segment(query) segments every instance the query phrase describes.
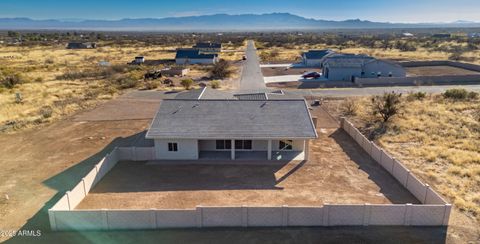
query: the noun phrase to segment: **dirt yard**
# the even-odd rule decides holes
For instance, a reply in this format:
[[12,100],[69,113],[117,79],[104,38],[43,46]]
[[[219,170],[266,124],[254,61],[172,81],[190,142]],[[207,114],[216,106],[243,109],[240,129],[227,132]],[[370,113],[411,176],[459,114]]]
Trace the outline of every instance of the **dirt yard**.
[[[318,120],[319,138],[311,142],[311,159],[306,162],[287,162],[271,164],[264,161],[254,165],[229,164],[219,165],[187,165],[165,164],[153,162],[121,162],[110,172],[105,177],[79,205],[77,209],[97,209],[106,208],[110,209],[183,208],[193,208],[198,205],[207,206],[238,206],[242,205],[259,206],[279,205],[302,206],[321,205],[325,203],[361,204],[366,203],[384,204],[389,203],[415,203],[419,202],[392,177],[369,157],[362,150],[343,130],[338,129],[330,117],[323,117]],[[323,110],[317,108],[314,114],[321,116]]]
[[407,74],[407,76],[433,76],[454,75],[479,75],[480,73],[480,72],[472,71],[460,68],[449,66],[423,66],[421,67],[408,67],[406,68]]
[[294,68],[278,67],[265,67],[261,69],[263,74],[263,76],[267,77],[272,76],[291,75],[300,75],[306,72],[316,71],[321,73],[323,69],[315,68]]

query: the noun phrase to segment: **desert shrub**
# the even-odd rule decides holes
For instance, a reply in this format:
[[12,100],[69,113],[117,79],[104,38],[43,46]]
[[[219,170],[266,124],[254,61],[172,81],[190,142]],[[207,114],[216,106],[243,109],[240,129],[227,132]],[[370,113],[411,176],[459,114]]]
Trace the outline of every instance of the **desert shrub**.
[[12,89],[13,88],[17,85],[19,84],[26,83],[27,81],[21,74],[10,71],[1,71],[0,69],[0,86],[2,86],[8,89]]
[[100,95],[100,91],[99,89],[94,87],[90,87],[85,93],[84,98],[87,100],[95,99]]
[[45,60],[45,64],[54,64],[55,62],[53,58],[49,58]]
[[168,79],[168,78],[162,81],[162,83],[166,85],[173,86],[174,86],[174,83],[172,79]]
[[469,94],[467,90],[462,88],[454,88],[446,90],[443,94],[442,94],[444,98],[458,100],[464,100],[468,98],[468,94]]
[[220,81],[216,80],[214,80],[210,82],[211,88],[216,89],[220,88]]
[[470,99],[474,100],[479,98],[479,93],[471,91],[471,92],[468,93],[467,98]]
[[138,86],[139,81],[134,79],[130,77],[119,77],[121,78],[117,78],[116,81],[117,86],[119,89],[123,89],[134,88]]
[[38,77],[33,81],[38,82],[42,82],[45,80],[41,77]]
[[418,100],[423,100],[426,96],[426,92],[414,92],[410,93],[407,97],[407,98],[409,101]]
[[214,65],[211,69],[210,71],[212,78],[217,79],[222,79],[226,78],[230,76],[232,72],[230,69],[230,63],[227,61],[223,59],[222,59]]
[[158,88],[160,85],[161,84],[160,81],[156,80],[147,80],[145,83],[145,89],[150,90]]
[[355,100],[351,99],[346,99],[342,104],[342,106],[343,114],[348,116],[352,116],[357,114],[358,106]]
[[69,70],[70,71],[66,71],[64,74],[57,76],[56,75],[56,79],[61,80],[74,80],[87,78],[96,77],[100,75],[91,71],[83,71]]
[[40,109],[39,113],[42,118],[46,119],[51,117],[53,113],[53,110],[51,106],[44,106],[41,108]]
[[183,79],[180,84],[186,89],[189,90],[193,84],[194,83],[192,79]]
[[401,100],[400,99],[402,94],[400,93],[390,92],[392,93],[385,93],[381,96],[376,96],[372,97],[371,101],[372,103],[372,110],[374,114],[375,115],[379,115],[383,118],[383,122],[387,122],[390,118],[398,113],[400,109]]

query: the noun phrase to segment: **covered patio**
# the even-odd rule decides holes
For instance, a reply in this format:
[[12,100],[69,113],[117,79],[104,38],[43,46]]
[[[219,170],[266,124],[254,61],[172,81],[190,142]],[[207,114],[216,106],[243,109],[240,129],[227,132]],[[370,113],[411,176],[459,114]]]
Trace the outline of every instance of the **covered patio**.
[[223,140],[198,140],[199,159],[214,160],[275,160],[280,161],[303,160],[308,160],[308,150],[309,140],[234,140],[230,139],[226,140],[222,139]]

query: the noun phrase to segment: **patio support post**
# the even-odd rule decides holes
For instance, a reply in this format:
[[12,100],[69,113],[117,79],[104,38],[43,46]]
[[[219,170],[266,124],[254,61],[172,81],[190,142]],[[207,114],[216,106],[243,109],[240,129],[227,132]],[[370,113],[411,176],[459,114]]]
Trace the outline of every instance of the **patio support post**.
[[309,159],[310,149],[309,151],[310,144],[310,140],[304,140],[304,160],[308,160]]
[[267,159],[270,160],[272,159],[272,140],[268,140],[267,153]]
[[232,139],[231,142],[231,160],[235,160],[235,140]]

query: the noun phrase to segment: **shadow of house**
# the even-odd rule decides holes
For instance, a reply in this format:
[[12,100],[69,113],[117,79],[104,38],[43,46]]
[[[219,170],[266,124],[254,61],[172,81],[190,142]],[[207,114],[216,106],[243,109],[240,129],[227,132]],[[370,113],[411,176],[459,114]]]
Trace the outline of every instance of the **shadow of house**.
[[143,143],[140,137],[146,133],[142,132],[128,137],[120,137],[116,138],[101,150],[95,154],[89,157],[58,174],[42,182],[48,187],[57,191],[57,193],[48,201],[44,205],[35,215],[28,220],[26,224],[19,229],[22,230],[39,230],[43,233],[40,237],[16,236],[6,241],[5,243],[29,243],[33,242],[46,243],[70,243],[74,242],[85,243],[89,243],[93,240],[77,232],[69,232],[69,234],[51,231],[48,214],[48,210],[55,205],[60,198],[64,195],[66,191],[71,190],[102,158],[116,147],[123,147],[135,145],[138,143]]
[[215,165],[179,165],[171,164],[167,165],[136,162],[119,162],[114,169],[107,174],[91,192],[94,193],[115,193],[138,192],[182,191],[202,191],[206,190],[210,191],[221,190],[243,190],[247,189],[264,190],[280,190],[284,188],[276,187],[277,182],[275,177],[275,173],[282,168],[285,164],[278,164],[266,166],[256,165],[227,165],[223,164]]
[[354,163],[357,164],[359,169],[368,174],[368,178],[376,184],[380,188],[380,192],[390,201],[395,204],[403,204],[408,203],[417,204],[421,203],[406,189],[387,171],[364,151],[343,129],[339,129],[330,135]]

